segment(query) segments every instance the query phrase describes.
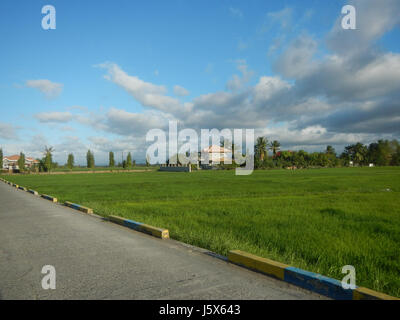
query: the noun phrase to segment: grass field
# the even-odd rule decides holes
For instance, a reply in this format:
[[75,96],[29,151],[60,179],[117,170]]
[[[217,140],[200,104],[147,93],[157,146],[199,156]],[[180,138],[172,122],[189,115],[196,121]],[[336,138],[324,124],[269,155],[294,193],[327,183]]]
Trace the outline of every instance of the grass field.
[[358,285],[400,297],[400,168],[386,167],[382,168],[351,168],[317,169],[291,171],[285,170],[255,171],[251,176],[235,176],[233,171],[204,171],[188,173],[154,172],[89,174],[53,176],[17,175],[3,177],[18,184],[56,197],[62,201],[67,200],[93,208],[95,212],[104,216],[114,214],[152,225],[169,229],[172,238],[208,249],[226,255],[229,250],[239,249],[342,280],[341,268],[345,265],[355,265]]

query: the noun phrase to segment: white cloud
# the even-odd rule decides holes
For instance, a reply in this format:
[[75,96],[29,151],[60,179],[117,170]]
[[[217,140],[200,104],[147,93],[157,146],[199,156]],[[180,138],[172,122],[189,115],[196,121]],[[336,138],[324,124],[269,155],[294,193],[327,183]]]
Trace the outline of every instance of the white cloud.
[[45,123],[63,123],[71,121],[73,119],[73,115],[69,112],[42,112],[44,113],[39,113],[35,115],[35,118],[39,120],[40,122]]
[[185,96],[189,95],[189,91],[183,87],[178,85],[175,85],[173,89],[174,90],[174,94],[178,96]]
[[16,139],[16,132],[14,126],[10,124],[0,122],[0,138],[5,139]]
[[108,73],[105,78],[115,83],[123,88],[144,106],[158,109],[159,110],[168,112],[171,111],[183,111],[184,106],[176,99],[166,95],[167,90],[164,86],[156,85],[142,80],[135,76],[130,76],[117,65],[113,63],[105,63],[98,66],[106,69]]
[[227,88],[232,91],[237,91],[242,89],[250,80],[254,73],[253,71],[249,70],[247,64],[245,60],[243,60],[239,59],[235,61],[237,68],[241,73],[241,76],[236,75],[238,74],[233,75],[231,79],[227,82]]
[[41,79],[37,80],[30,80],[26,81],[26,86],[28,87],[37,89],[43,93],[48,98],[54,98],[61,94],[63,88],[63,84],[59,83],[51,82],[50,80],[44,79]]

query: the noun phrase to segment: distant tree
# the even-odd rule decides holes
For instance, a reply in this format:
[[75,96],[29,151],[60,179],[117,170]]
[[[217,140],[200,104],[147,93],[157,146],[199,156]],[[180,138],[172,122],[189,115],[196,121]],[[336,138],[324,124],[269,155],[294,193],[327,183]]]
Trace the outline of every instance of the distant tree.
[[3,167],[3,151],[1,147],[0,150],[0,171]]
[[126,160],[124,160],[123,159],[122,166],[125,170],[127,168],[127,164]]
[[343,155],[342,153],[342,157],[350,161],[352,161],[360,165],[364,164],[368,161],[367,156],[368,150],[366,146],[361,143],[358,142],[358,143],[351,145],[345,147],[345,150]]
[[25,170],[25,157],[24,153],[21,152],[18,161],[17,161],[20,172],[26,171]]
[[86,158],[87,158],[87,167],[89,168],[93,168],[95,167],[95,163],[94,154],[89,150],[88,150]]
[[136,160],[132,160],[132,167],[135,167],[136,165]]
[[277,151],[281,150],[280,149],[280,143],[276,140],[272,141],[269,145],[269,149],[272,150],[274,156],[276,156]]
[[150,156],[148,155],[146,155],[146,166],[149,167],[150,165]]
[[392,147],[389,141],[387,140],[379,140],[375,143],[371,143],[368,148],[368,155],[367,157],[369,162],[373,163],[380,166],[385,166],[390,164],[391,162],[392,154],[393,152]]
[[49,172],[51,171],[52,167],[52,162],[53,164],[52,158],[52,154],[54,151],[53,147],[47,147],[46,145],[45,150],[45,155],[43,161],[43,167],[44,171]]
[[335,149],[330,145],[328,145],[326,149],[326,153],[329,154],[336,154]]
[[256,141],[255,150],[255,155],[258,160],[263,161],[266,157],[267,159],[267,152],[268,142],[266,138],[264,137],[258,137]]
[[67,166],[70,170],[71,169],[74,167],[74,157],[72,153],[68,155]]
[[390,164],[395,166],[399,166],[400,164],[400,145],[398,141],[394,139],[395,140],[390,141],[390,146],[392,151],[391,162]]
[[115,166],[114,155],[114,154],[111,150],[109,153],[109,167],[113,167]]
[[132,165],[132,157],[130,151],[127,156],[126,163],[126,168],[130,168]]

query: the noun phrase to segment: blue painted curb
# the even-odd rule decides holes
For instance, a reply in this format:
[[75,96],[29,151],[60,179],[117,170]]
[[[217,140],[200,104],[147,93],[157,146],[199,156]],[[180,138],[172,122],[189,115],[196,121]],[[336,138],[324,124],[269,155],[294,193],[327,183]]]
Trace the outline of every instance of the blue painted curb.
[[124,221],[124,226],[128,227],[137,231],[141,231],[141,225],[144,223],[137,222],[132,220],[126,219]]
[[340,281],[332,278],[327,277],[322,275],[297,268],[293,267],[287,267],[284,271],[284,281],[303,288],[337,300],[353,300],[353,289],[344,289]]

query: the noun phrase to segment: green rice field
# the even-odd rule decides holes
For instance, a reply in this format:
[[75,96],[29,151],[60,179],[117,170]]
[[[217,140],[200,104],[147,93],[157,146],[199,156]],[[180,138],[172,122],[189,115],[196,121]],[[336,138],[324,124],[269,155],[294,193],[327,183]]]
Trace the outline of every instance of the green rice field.
[[57,197],[61,201],[68,200],[94,209],[96,213],[105,216],[113,214],[152,225],[169,229],[171,238],[205,248],[226,256],[229,250],[238,249],[341,280],[345,275],[340,272],[344,265],[353,265],[356,270],[356,284],[395,296],[400,297],[400,167],[366,167],[298,170],[259,170],[248,176],[236,176],[234,171],[215,170],[186,173],[160,172],[155,171],[149,172],[46,175],[2,175],[5,179],[34,190]]

